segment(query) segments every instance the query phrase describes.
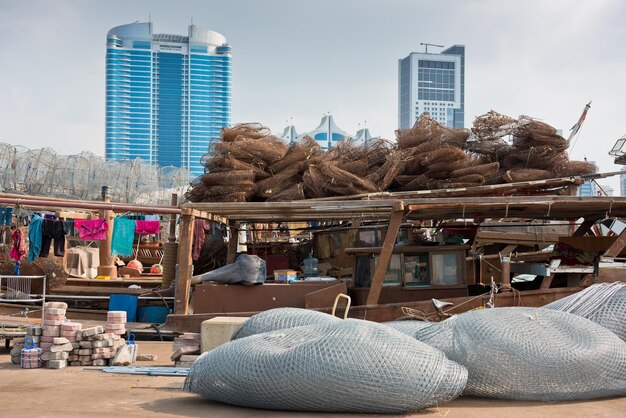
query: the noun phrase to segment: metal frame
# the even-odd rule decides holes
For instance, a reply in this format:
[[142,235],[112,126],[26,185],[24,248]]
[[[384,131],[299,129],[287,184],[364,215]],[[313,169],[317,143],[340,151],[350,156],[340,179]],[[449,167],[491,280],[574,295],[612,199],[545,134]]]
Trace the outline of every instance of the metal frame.
[[[4,275],[0,275],[0,292],[6,289],[8,290],[12,282],[27,281],[27,283],[20,283],[12,289],[25,293],[28,297],[23,299],[17,298],[7,298],[6,294],[0,295],[0,302],[12,303],[41,302],[42,309],[43,311],[46,298],[46,276],[24,276]],[[32,280],[38,280],[38,279],[42,280],[43,287],[42,288],[42,294],[35,294],[31,293],[32,284]],[[38,296],[34,298],[30,296]]]

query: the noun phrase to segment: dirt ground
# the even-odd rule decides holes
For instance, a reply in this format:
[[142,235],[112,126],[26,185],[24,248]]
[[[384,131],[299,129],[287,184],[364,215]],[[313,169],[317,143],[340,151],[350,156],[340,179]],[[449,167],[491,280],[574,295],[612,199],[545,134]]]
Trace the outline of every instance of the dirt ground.
[[[164,417],[314,417],[392,417],[392,415],[372,415],[284,412],[247,409],[212,402],[181,391],[184,378],[109,374],[99,371],[84,370],[80,367],[69,367],[61,370],[39,369],[21,369],[10,362],[10,358],[2,343],[0,351],[0,417],[143,417],[147,416]],[[409,415],[413,417],[524,417],[626,417],[626,397],[584,402],[556,403],[514,402],[463,397],[441,406]],[[170,366],[171,343],[151,342],[140,342],[140,353],[158,355],[157,361],[136,363],[143,366]]]

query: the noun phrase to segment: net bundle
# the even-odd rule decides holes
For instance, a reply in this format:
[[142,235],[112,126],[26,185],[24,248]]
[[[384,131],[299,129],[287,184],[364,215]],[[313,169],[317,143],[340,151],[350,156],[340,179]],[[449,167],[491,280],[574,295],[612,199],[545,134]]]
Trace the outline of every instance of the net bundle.
[[362,320],[349,319],[282,329],[237,339],[205,353],[194,363],[184,384],[184,389],[212,400],[245,407],[279,410],[369,413],[404,413],[439,404],[455,398],[461,393],[467,379],[467,371],[461,366],[447,359],[442,352],[384,325]]
[[625,395],[626,391],[626,343],[609,330],[591,321],[571,313],[541,308],[496,308],[476,310],[461,314],[417,331],[414,336],[419,340],[442,350],[448,358],[466,367],[469,372],[468,382],[463,394],[467,395],[520,400],[543,401],[560,401],[589,399]]
[[544,306],[544,308],[567,312],[577,315],[590,320],[606,328],[614,333],[623,340],[626,341],[626,283],[618,282],[613,283],[605,283],[595,284],[577,293],[561,299]]
[[339,142],[327,151],[323,151],[315,140],[306,136],[288,145],[270,133],[269,129],[257,123],[236,125],[222,130],[222,140],[214,144],[202,160],[207,172],[244,171],[253,172],[254,186],[227,195],[195,189],[211,188],[213,184],[195,182],[186,197],[193,201],[214,201],[217,195],[221,200],[272,201],[365,194],[383,191],[406,191],[430,189],[449,189],[529,181],[596,173],[598,167],[586,161],[570,161],[566,151],[568,143],[550,124],[525,116],[514,118],[491,111],[476,118],[472,130],[454,129],[443,126],[426,113],[422,114],[412,128],[396,130],[396,144],[382,139],[374,139],[366,146],[355,143],[349,138]]

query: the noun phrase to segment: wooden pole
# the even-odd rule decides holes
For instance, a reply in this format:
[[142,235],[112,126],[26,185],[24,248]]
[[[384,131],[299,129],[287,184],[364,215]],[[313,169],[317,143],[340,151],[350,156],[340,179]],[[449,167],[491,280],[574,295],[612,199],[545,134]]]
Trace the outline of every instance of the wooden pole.
[[188,209],[183,209],[180,225],[179,234],[178,261],[178,274],[176,287],[175,310],[175,314],[187,314],[189,311],[189,300],[193,266],[192,253],[193,240],[195,217],[192,210]]
[[373,305],[378,303],[384,280],[392,254],[395,243],[402,221],[404,213],[404,205],[402,201],[398,201],[394,206],[389,223],[381,251],[368,294],[366,301],[366,305]]
[[617,237],[611,246],[607,249],[603,255],[605,257],[617,257],[622,251],[626,246],[626,227]]
[[591,230],[596,221],[595,219],[584,219],[580,226],[576,229],[572,235],[572,236],[581,237]]
[[238,226],[236,222],[232,221],[229,221],[229,240],[228,244],[227,259],[225,263],[230,264],[234,263],[236,255],[238,245],[239,235],[238,228],[235,228]]
[[[117,278],[117,268],[115,265],[116,256],[111,256],[111,246],[115,214],[113,210],[109,209],[102,209],[100,212],[100,217],[105,218],[108,224],[108,229],[106,233],[106,237],[104,241],[100,242],[99,249],[99,260],[100,264],[97,270],[98,276],[109,276],[111,280]],[[108,195],[108,186],[102,186],[102,194],[103,202],[108,203],[110,202],[110,198]]]

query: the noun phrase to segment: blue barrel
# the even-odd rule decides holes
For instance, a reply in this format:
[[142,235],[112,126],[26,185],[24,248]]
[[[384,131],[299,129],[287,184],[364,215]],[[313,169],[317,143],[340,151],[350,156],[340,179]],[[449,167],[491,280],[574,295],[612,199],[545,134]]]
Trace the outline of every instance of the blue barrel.
[[127,315],[127,322],[136,322],[137,312],[138,296],[134,295],[120,294],[111,294],[109,300],[109,311],[126,311]]
[[155,324],[163,324],[166,320],[167,316],[170,312],[169,308],[162,306],[147,306],[138,308],[138,322],[145,322]]

